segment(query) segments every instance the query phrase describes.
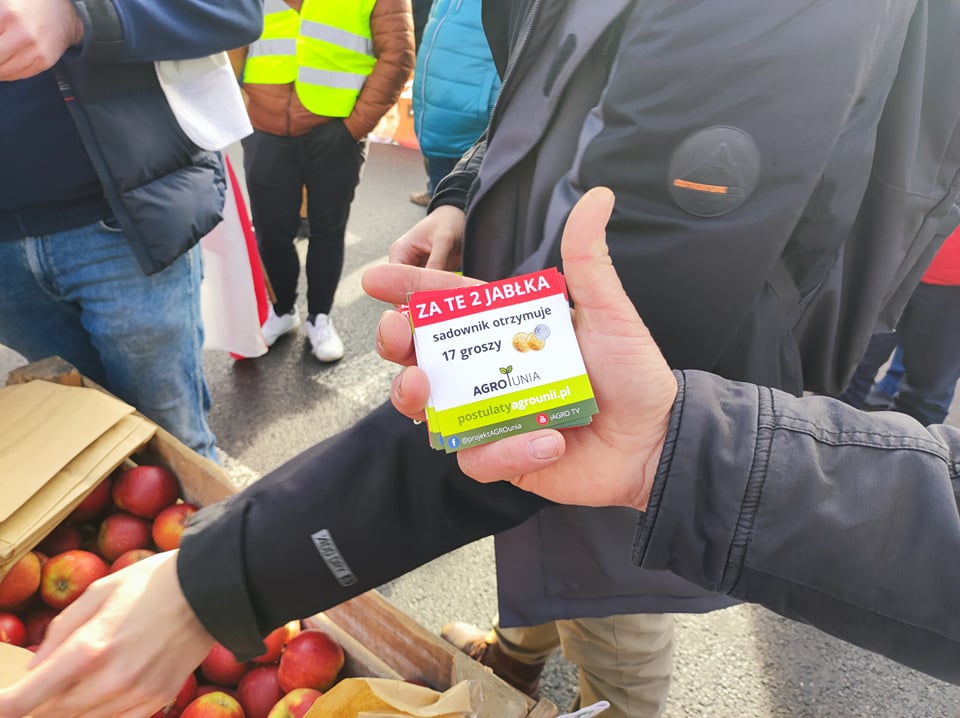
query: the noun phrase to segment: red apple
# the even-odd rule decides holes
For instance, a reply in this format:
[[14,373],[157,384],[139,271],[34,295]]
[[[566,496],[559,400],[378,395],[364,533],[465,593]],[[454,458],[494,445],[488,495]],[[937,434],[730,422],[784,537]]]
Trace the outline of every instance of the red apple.
[[91,492],[84,497],[67,518],[69,522],[76,523],[98,518],[104,515],[112,504],[112,479],[108,477],[95,486]]
[[109,573],[114,573],[132,564],[156,554],[152,549],[142,548],[127,551],[120,555],[109,567]]
[[83,540],[82,532],[76,526],[65,524],[59,524],[41,541],[37,548],[41,553],[51,556],[71,550],[75,550],[81,547]]
[[213,691],[195,698],[188,704],[180,715],[180,718],[244,718],[244,711],[237,700],[223,691]]
[[288,693],[276,703],[267,715],[267,718],[303,718],[313,705],[316,700],[322,696],[321,691],[309,688],[297,688]]
[[278,667],[274,665],[265,665],[253,668],[242,677],[237,688],[237,698],[243,708],[246,718],[266,718],[275,704],[285,695],[279,684],[278,675]]
[[250,669],[250,664],[245,662],[239,662],[231,651],[221,644],[216,642],[200,665],[201,675],[208,681],[223,686],[236,686],[241,678]]
[[179,718],[187,705],[195,699],[197,690],[197,681],[194,674],[190,673],[182,687],[175,698],[165,706],[150,716],[150,718]]
[[112,562],[128,551],[148,547],[151,539],[151,525],[150,521],[126,512],[120,511],[106,517],[100,525],[97,540],[97,551],[106,560]]
[[317,629],[305,629],[290,640],[282,653],[279,664],[279,678],[281,686],[287,693],[297,688],[312,688],[322,691],[327,690],[335,681],[344,663],[345,657],[342,647],[327,634]]
[[296,635],[301,631],[301,624],[299,620],[295,620],[287,623],[272,631],[262,640],[266,649],[264,653],[254,658],[253,661],[259,664],[267,664],[275,662],[279,659],[285,645]]
[[112,488],[112,498],[117,507],[141,517],[153,519],[165,508],[175,503],[180,495],[180,488],[176,477],[168,470],[159,466],[144,465],[129,469],[121,473],[115,481]]
[[26,645],[27,641],[26,629],[23,623],[15,614],[7,612],[0,612],[0,643],[12,644],[21,647]]
[[96,554],[80,550],[71,550],[53,556],[43,567],[41,577],[40,596],[46,604],[56,609],[62,609],[77,599],[91,583],[107,574],[108,570],[107,564]]
[[238,700],[235,688],[226,687],[214,684],[200,684],[197,688],[195,699],[212,692],[222,692],[233,698]]
[[152,539],[160,551],[166,551],[175,549],[179,547],[181,535],[190,516],[198,510],[196,506],[189,503],[177,503],[162,510],[153,521],[152,530]]
[[39,557],[33,552],[29,552],[14,564],[7,573],[0,581],[0,608],[12,608],[26,601],[36,592],[40,584],[41,565]]
[[49,624],[60,611],[44,605],[30,611],[23,616],[23,620],[26,630],[28,644],[41,644]]

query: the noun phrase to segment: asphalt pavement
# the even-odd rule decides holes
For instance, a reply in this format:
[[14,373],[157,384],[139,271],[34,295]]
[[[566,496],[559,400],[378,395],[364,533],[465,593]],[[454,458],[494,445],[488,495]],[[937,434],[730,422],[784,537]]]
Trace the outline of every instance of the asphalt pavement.
[[[345,266],[332,317],[347,347],[344,359],[333,365],[322,365],[312,358],[303,332],[282,337],[266,356],[238,362],[223,352],[207,351],[204,360],[213,399],[210,421],[217,435],[223,464],[238,485],[245,485],[317,442],[346,427],[386,399],[393,369],[376,355],[373,344],[374,328],[383,307],[363,294],[358,280],[366,267],[385,261],[388,245],[424,215],[424,210],[408,201],[409,192],[422,190],[426,179],[418,152],[398,146],[374,144],[355,200],[348,229]],[[960,689],[928,677],[755,606],[739,606],[708,614],[679,616],[674,681],[666,714],[668,718],[954,717],[960,716]],[[428,629],[437,632],[448,619],[468,620],[487,627],[497,608],[492,540],[486,539],[451,553],[381,588],[383,594]],[[576,670],[559,655],[550,661],[545,676],[544,694],[563,708],[576,692]],[[0,346],[0,381],[24,359]],[[949,422],[960,426],[956,403]],[[301,312],[306,313],[301,290]]]

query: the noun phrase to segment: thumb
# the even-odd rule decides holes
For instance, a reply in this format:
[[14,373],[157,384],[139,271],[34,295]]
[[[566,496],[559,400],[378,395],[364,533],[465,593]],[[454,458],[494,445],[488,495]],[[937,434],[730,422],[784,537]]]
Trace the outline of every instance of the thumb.
[[590,189],[576,204],[567,218],[561,242],[561,254],[567,287],[577,309],[578,316],[591,322],[601,320],[619,323],[627,321],[640,323],[635,308],[627,296],[612,263],[607,247],[605,229],[612,213],[615,197],[610,189],[603,187]]

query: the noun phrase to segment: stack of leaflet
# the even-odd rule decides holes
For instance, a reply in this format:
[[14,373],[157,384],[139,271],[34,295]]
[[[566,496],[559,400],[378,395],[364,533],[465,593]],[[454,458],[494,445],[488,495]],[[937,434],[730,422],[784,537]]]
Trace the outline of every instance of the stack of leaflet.
[[567,428],[588,425],[598,409],[572,324],[565,282],[555,267],[543,271],[490,283],[445,290],[416,292],[409,294],[407,309],[413,329],[417,362],[430,378],[431,394],[426,413],[431,446],[448,453],[540,428]]

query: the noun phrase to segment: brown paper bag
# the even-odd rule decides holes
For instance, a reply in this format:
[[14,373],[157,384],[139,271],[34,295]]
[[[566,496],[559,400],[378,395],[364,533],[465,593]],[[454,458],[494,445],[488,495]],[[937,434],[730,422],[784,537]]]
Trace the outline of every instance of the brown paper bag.
[[464,681],[456,684],[443,693],[428,688],[398,680],[374,678],[348,678],[340,681],[314,703],[304,718],[475,718],[482,700],[480,683],[476,681]]

